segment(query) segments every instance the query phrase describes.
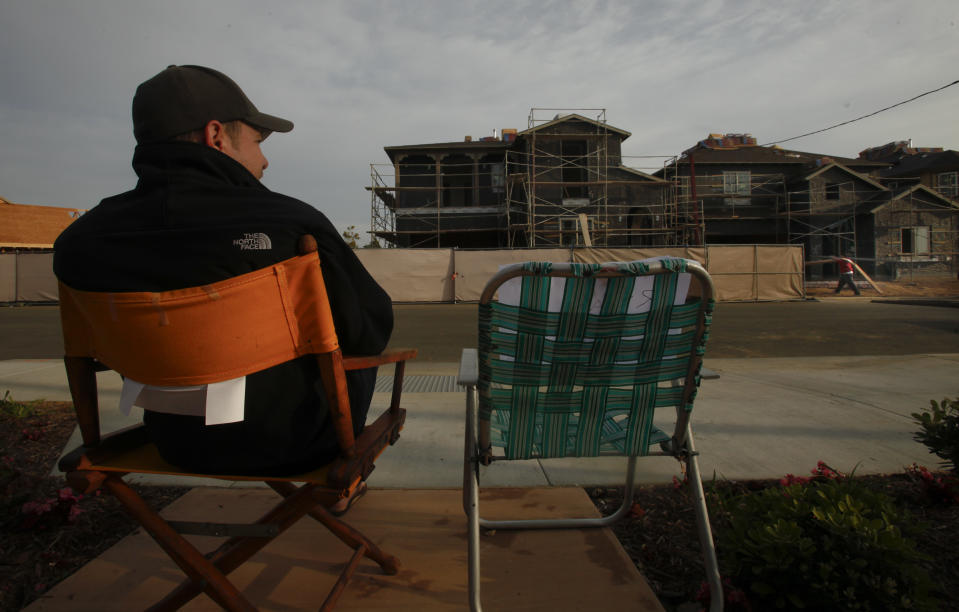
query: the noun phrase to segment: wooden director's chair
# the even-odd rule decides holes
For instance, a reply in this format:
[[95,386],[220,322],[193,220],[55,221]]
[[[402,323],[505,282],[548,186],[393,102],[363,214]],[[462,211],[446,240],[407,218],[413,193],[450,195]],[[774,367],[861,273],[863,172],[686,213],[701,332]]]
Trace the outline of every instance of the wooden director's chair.
[[[351,494],[370,473],[379,454],[398,439],[407,412],[399,406],[405,363],[417,355],[414,349],[393,350],[371,357],[344,357],[340,351],[313,237],[302,237],[298,256],[269,267],[209,285],[159,293],[138,292],[120,293],[84,292],[60,285],[60,305],[65,347],[65,367],[84,444],[60,460],[59,467],[73,488],[87,495],[105,486],[187,575],[187,579],[151,609],[175,610],[203,592],[226,610],[256,609],[225,576],[308,513],[354,551],[320,609],[331,610],[364,556],[374,560],[386,574],[397,574],[400,562],[326,509]],[[340,450],[337,459],[308,473],[285,477],[188,473],[164,461],[140,424],[108,435],[100,435],[96,372],[111,369],[138,382],[160,386],[199,385],[234,379],[304,355],[314,355],[319,364]],[[284,499],[253,525],[168,522],[152,509],[122,478],[131,473],[160,474],[230,480],[263,481]],[[345,377],[346,370],[362,369],[395,362],[392,400],[389,408],[355,438]],[[225,535],[228,539],[212,553],[202,554],[180,534]]]

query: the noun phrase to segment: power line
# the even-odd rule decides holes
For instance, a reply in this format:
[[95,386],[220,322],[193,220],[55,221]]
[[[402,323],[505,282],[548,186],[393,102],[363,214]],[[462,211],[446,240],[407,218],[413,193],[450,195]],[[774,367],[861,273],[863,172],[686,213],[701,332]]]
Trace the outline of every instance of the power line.
[[909,99],[865,115],[830,126],[825,128],[789,138],[766,143],[763,146],[778,144],[802,138],[808,136],[820,133],[848,124],[876,115],[880,113],[916,100],[920,98],[945,89],[952,86],[959,84],[959,79],[948,84],[933,90],[920,94]]

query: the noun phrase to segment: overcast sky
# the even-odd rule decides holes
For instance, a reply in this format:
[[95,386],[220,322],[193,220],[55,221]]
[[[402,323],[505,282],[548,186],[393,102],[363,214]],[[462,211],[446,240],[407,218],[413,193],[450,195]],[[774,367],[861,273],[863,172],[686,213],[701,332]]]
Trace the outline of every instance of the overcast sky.
[[[295,121],[293,133],[273,135],[263,146],[270,163],[263,181],[269,188],[305,200],[325,212],[338,227],[369,228],[369,163],[387,163],[384,146],[456,141],[468,135],[478,138],[504,128],[526,129],[531,108],[604,109],[608,123],[633,134],[623,144],[627,165],[650,171],[712,132],[749,132],[763,144],[796,136],[879,110],[959,79],[959,4],[956,0],[888,1],[572,1],[568,2],[472,1],[320,2],[199,0],[151,2],[140,0],[92,1],[0,0],[0,196],[14,202],[89,208],[105,197],[134,187],[130,104],[135,87],[170,64],[199,64],[217,68],[237,81],[260,110]],[[871,146],[911,139],[914,145],[959,149],[959,84],[855,123],[781,145],[790,149],[850,157]],[[537,111],[537,118],[553,116],[553,111]]]

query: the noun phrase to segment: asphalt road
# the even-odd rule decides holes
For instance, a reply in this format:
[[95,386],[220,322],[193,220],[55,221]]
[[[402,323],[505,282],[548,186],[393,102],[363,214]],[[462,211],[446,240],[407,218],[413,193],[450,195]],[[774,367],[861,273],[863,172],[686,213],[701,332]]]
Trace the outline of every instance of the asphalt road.
[[[850,297],[820,301],[757,303],[720,303],[717,307],[707,349],[707,358],[828,356],[853,355],[885,355],[959,352],[959,308],[907,305]],[[462,348],[476,346],[477,305],[473,304],[400,304],[395,307],[396,324],[391,346],[419,348],[419,361],[457,362]],[[58,358],[62,356],[62,342],[59,330],[59,314],[56,306],[0,307],[0,359],[33,358]]]

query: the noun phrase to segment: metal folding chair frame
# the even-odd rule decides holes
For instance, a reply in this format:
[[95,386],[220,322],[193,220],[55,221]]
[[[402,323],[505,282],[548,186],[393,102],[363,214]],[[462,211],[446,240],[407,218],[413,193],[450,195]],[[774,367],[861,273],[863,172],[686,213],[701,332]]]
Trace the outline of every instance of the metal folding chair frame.
[[[463,504],[468,518],[468,565],[469,597],[471,610],[481,612],[479,529],[569,529],[606,527],[625,517],[631,510],[634,490],[637,455],[628,456],[623,501],[620,507],[610,515],[599,518],[526,519],[514,520],[488,520],[481,517],[479,509],[479,483],[481,466],[505,457],[492,456],[490,445],[489,420],[481,424],[479,417],[479,355],[477,349],[464,349],[457,383],[466,389]],[[645,456],[671,456],[686,464],[697,525],[711,597],[710,611],[714,612],[723,610],[723,593],[698,461],[689,420],[689,412],[680,407],[677,411],[677,423],[671,439],[660,443],[661,451],[648,452]],[[483,293],[479,304],[489,303],[501,285],[512,278],[526,274],[521,263],[506,267],[490,280]],[[689,262],[684,270],[697,277],[701,286],[702,318],[712,295],[712,285],[708,273],[695,262]],[[687,397],[697,384],[696,378],[701,368],[701,356],[696,356],[694,352],[684,383]],[[570,264],[552,264],[551,276],[574,277]],[[623,275],[610,267],[605,267],[591,275],[597,278]],[[649,274],[667,274],[673,271],[658,264],[650,264]],[[694,343],[702,339],[700,333]],[[701,321],[703,333],[706,325]]]

